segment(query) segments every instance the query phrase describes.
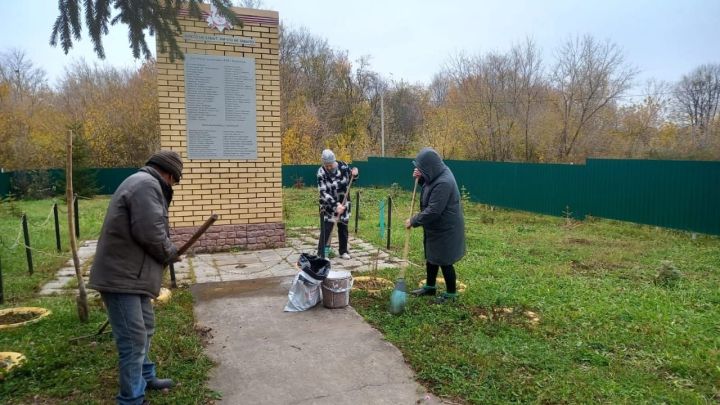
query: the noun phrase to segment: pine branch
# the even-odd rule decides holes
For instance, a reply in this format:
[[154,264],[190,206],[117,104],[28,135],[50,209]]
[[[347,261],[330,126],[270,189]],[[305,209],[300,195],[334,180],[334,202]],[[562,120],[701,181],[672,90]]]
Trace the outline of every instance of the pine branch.
[[[180,10],[187,7],[191,17],[202,19],[202,11],[199,6],[204,0],[82,0],[82,6],[79,0],[58,0],[59,13],[51,30],[50,44],[57,47],[58,41],[66,55],[72,47],[74,41],[81,40],[82,26],[80,17],[83,7],[85,23],[96,54],[99,58],[104,59],[105,55],[102,39],[109,32],[108,23],[112,25],[119,23],[128,25],[128,39],[134,57],[138,59],[142,56],[147,59],[153,57],[146,41],[145,30],[152,36],[156,35],[161,52],[169,54],[171,61],[184,58],[176,38],[182,31],[177,15]],[[209,0],[231,24],[242,27],[242,23],[231,10],[232,4],[231,0]],[[111,7],[117,10],[117,15],[111,20]]]

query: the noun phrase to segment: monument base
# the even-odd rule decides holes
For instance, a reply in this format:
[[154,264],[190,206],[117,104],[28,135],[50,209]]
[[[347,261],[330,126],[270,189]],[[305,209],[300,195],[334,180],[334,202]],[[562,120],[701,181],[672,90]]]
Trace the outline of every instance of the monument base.
[[[193,246],[192,251],[199,253],[226,251],[234,249],[256,250],[283,247],[286,241],[284,223],[259,223],[257,224],[213,225]],[[171,229],[171,239],[178,247],[189,239],[198,227],[180,227]]]

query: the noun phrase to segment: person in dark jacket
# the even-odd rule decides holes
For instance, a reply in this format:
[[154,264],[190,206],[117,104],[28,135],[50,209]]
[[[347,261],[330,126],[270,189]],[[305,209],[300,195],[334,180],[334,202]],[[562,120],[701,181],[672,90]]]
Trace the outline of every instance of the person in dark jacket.
[[435,295],[437,290],[436,280],[439,269],[441,267],[446,286],[446,292],[435,299],[439,303],[455,300],[457,296],[456,287],[456,273],[453,265],[462,258],[466,251],[464,228],[464,220],[459,189],[453,174],[436,151],[432,148],[426,147],[419,152],[413,162],[415,166],[413,176],[418,179],[418,184],[422,186],[420,198],[420,212],[405,222],[406,228],[422,226],[424,231],[424,249],[426,261],[426,285],[410,293],[416,296]]
[[318,255],[324,257],[324,250],[329,241],[335,223],[337,223],[339,240],[339,254],[342,259],[350,259],[348,247],[348,224],[351,212],[351,205],[350,196],[345,197],[349,190],[351,180],[357,179],[359,172],[357,167],[352,168],[344,162],[336,160],[334,153],[329,149],[324,149],[321,155],[322,164],[317,173],[317,181],[319,193],[319,200],[323,226],[318,244]]
[[145,166],[122,182],[112,196],[98,242],[95,258],[90,273],[89,287],[100,292],[105,305],[119,355],[119,392],[116,398],[118,404],[143,404],[145,389],[164,389],[174,387],[172,379],[157,379],[154,363],[148,357],[151,338],[154,333],[154,312],[151,299],[156,298],[160,291],[164,266],[178,260],[176,246],[170,241],[168,211],[173,193],[172,187],[179,182],[182,176],[183,163],[179,155],[174,151],[161,150],[150,157]]

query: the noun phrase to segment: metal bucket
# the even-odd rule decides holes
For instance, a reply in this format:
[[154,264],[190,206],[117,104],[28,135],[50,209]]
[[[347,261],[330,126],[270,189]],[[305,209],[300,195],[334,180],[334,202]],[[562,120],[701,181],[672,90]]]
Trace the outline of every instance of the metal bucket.
[[352,287],[353,281],[350,271],[335,271],[331,270],[328,275],[322,283],[323,301],[323,305],[327,308],[342,308],[349,305],[350,295],[350,291]]

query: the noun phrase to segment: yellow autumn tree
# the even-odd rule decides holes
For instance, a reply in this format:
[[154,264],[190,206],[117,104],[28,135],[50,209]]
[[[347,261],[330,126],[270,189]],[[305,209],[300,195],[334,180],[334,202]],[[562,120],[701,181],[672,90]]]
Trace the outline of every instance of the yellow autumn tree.
[[288,123],[287,128],[282,135],[282,162],[285,164],[304,164],[315,163],[317,160],[317,141],[320,130],[320,124],[318,119],[310,107],[309,109],[305,97],[299,96],[290,102],[288,109]]

